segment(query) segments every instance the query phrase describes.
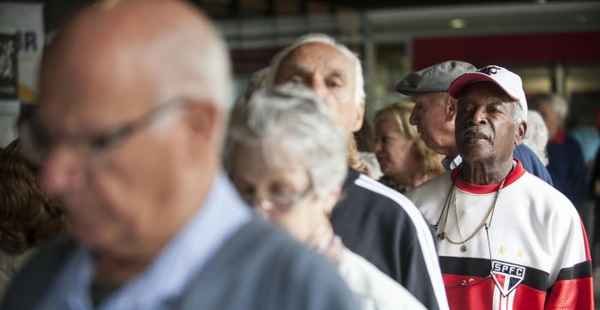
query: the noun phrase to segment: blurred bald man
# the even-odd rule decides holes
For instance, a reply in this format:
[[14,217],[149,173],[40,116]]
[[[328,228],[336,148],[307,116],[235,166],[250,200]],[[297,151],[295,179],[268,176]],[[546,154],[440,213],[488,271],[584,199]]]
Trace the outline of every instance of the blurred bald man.
[[20,273],[12,284],[1,309],[347,309],[355,309],[353,298],[333,269],[326,262],[251,214],[221,172],[219,160],[231,88],[228,59],[225,46],[210,23],[204,16],[182,1],[134,0],[104,2],[85,9],[58,35],[45,56],[40,79],[40,110],[28,123],[27,138],[41,159],[43,187],[65,203],[74,238],[56,242],[44,250]]

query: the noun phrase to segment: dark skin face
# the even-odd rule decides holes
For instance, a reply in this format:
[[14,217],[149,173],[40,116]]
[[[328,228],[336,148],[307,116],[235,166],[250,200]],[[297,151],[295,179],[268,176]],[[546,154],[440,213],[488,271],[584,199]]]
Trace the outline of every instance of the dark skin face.
[[466,87],[458,98],[455,135],[458,150],[463,158],[464,163],[461,175],[465,180],[477,184],[484,184],[497,183],[503,179],[512,167],[513,153],[514,147],[520,143],[525,133],[525,123],[515,124],[512,116],[516,107],[514,101],[505,94],[500,88],[490,83],[477,83]]

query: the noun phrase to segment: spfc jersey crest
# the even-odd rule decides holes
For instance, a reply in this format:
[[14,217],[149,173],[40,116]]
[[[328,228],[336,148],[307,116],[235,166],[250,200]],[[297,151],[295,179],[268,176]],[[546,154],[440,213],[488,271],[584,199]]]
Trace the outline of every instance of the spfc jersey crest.
[[523,280],[525,276],[526,271],[525,267],[513,264],[493,260],[492,262],[491,275],[496,285],[502,294],[504,296],[508,296]]

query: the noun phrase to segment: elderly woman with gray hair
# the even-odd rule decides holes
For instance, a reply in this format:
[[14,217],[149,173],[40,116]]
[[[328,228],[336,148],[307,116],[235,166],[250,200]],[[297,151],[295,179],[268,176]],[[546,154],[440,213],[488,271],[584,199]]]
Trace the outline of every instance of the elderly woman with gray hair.
[[546,148],[549,138],[548,130],[544,121],[540,113],[531,109],[527,114],[527,123],[528,127],[524,138],[523,143],[530,147],[533,152],[537,155],[540,160],[544,165],[548,165],[548,159],[546,151]]
[[590,229],[591,208],[585,203],[587,187],[586,179],[587,173],[582,151],[577,141],[565,131],[565,124],[569,110],[569,103],[562,97],[555,94],[544,94],[532,97],[530,103],[531,108],[539,112],[544,120],[548,129],[550,140],[546,148],[549,161],[548,169],[551,174],[555,187],[570,199],[578,210],[585,223],[588,230]]
[[347,153],[346,136],[334,123],[317,97],[306,89],[289,86],[271,90],[259,90],[245,102],[236,106],[233,111],[226,143],[226,169],[242,197],[262,215],[288,232],[299,241],[328,257],[357,296],[365,309],[425,309],[411,294],[364,259],[348,250],[334,233],[328,217],[341,194],[342,184],[347,172],[346,159]]

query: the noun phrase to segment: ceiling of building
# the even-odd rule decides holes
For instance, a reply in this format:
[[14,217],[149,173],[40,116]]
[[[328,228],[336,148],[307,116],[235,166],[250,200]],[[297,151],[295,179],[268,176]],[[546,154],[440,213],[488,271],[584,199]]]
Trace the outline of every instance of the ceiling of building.
[[[253,18],[287,16],[300,16],[314,14],[338,13],[344,11],[368,10],[385,8],[424,7],[432,7],[477,4],[493,4],[493,1],[485,0],[375,0],[365,1],[343,0],[287,0],[283,1],[273,0],[189,0],[204,10],[212,17],[218,20],[231,20],[243,18]],[[75,10],[80,7],[95,1],[96,0],[0,0],[0,2],[11,2],[44,3],[45,7],[45,14],[46,28],[51,31],[59,25]],[[567,2],[569,1],[549,0],[528,1],[520,0],[508,0],[501,3],[526,3]]]

